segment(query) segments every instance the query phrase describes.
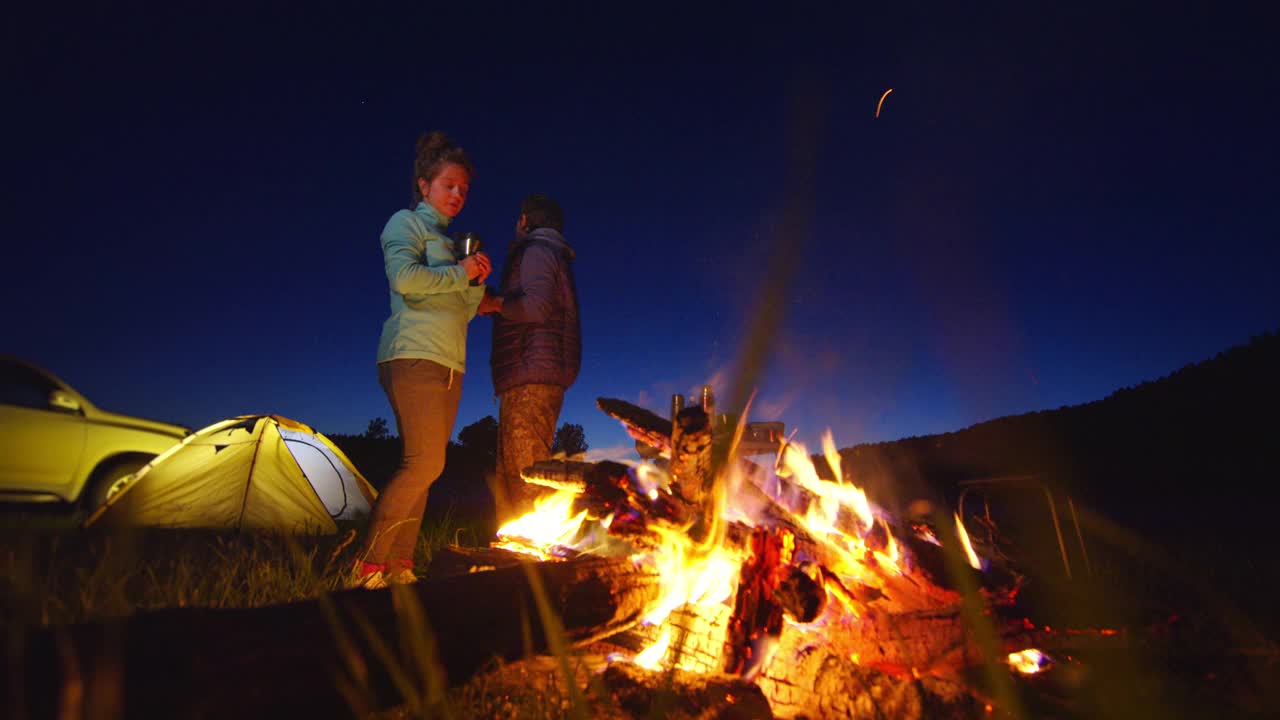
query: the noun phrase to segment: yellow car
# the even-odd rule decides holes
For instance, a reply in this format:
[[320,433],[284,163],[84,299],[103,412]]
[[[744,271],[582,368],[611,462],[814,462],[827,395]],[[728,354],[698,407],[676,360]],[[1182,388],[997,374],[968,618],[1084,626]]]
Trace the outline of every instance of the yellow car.
[[157,455],[176,444],[191,431],[185,427],[103,411],[51,373],[12,356],[0,355],[0,502],[57,502],[76,503],[90,511],[105,501],[106,490],[116,480],[136,471]]

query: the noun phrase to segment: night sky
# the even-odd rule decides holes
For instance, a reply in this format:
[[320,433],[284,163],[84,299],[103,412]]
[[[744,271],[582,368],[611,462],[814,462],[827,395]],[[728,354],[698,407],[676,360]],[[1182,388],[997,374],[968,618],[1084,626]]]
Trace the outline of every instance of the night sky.
[[[50,368],[103,408],[199,427],[240,413],[281,413],[329,433],[358,433],[391,410],[375,379],[375,348],[389,306],[378,236],[389,215],[409,202],[413,142],[420,132],[441,128],[467,149],[478,169],[467,204],[450,229],[479,231],[500,269],[522,196],[547,191],[566,207],[566,237],[575,246],[585,345],[582,377],[568,393],[561,421],[582,423],[593,449],[632,448],[621,427],[594,408],[597,396],[622,397],[665,414],[670,395],[712,381],[724,396],[753,324],[774,319],[753,419],[780,419],[812,445],[828,426],[840,446],[948,431],[1000,416],[1092,401],[1280,327],[1280,204],[1276,203],[1280,85],[1273,27],[1258,11],[1186,13],[1175,5],[1003,10],[985,2],[911,15],[881,10],[833,15],[799,4],[771,4],[769,13],[697,14],[678,6],[638,4],[604,14],[582,6],[548,13],[495,5],[444,15],[427,5],[306,4],[307,12],[229,11],[212,4],[155,3],[152,10],[105,3],[10,18],[4,53],[5,174],[0,348]],[[489,320],[473,321],[457,429],[497,410],[488,373]]]

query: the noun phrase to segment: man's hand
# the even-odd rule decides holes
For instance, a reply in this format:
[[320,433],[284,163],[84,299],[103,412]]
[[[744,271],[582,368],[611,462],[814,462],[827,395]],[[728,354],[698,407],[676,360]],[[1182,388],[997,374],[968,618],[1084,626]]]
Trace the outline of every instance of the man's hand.
[[487,255],[482,252],[466,257],[459,263],[465,270],[469,279],[484,282],[489,275],[492,269],[491,262]]
[[486,294],[480,303],[477,312],[478,314],[483,315],[500,314],[503,302],[503,297],[499,295],[494,295]]

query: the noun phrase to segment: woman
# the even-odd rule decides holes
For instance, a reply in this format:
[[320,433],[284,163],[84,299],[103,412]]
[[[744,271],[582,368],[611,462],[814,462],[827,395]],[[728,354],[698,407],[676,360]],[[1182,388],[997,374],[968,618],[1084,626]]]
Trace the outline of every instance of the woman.
[[[459,260],[445,228],[464,206],[473,169],[464,151],[441,133],[433,132],[417,140],[414,165],[414,208],[394,213],[381,235],[385,270],[390,286],[391,315],[384,324],[377,355],[379,381],[392,406],[403,447],[401,464],[375,503],[369,528],[348,584],[373,589],[401,582],[414,582],[413,555],[428,496],[428,488],[440,475],[460,400],[465,361],[467,327],[484,295],[483,282],[492,270],[489,258],[480,253]],[[471,279],[479,280],[479,286],[470,286]]]

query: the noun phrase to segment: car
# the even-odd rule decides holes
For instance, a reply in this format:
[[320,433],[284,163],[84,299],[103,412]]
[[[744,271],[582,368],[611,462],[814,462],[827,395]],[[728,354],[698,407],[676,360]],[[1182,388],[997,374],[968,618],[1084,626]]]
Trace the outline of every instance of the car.
[[118,480],[134,472],[191,433],[188,427],[105,411],[99,408],[49,371],[13,356],[0,354],[0,503],[66,503],[90,512],[104,502],[109,488]]

